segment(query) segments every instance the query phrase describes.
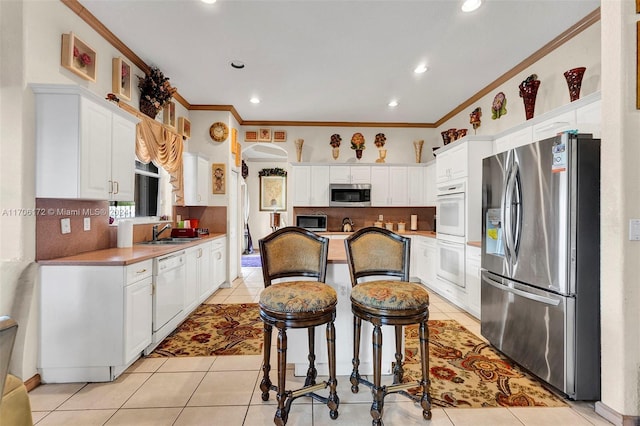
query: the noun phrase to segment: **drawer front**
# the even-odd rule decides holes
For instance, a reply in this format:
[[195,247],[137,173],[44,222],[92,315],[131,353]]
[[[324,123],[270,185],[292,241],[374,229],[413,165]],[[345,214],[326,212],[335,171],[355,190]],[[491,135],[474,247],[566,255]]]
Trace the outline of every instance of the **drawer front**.
[[152,270],[153,272],[152,264],[153,260],[151,259],[133,264],[126,266],[126,283],[129,284],[133,283],[145,278],[152,276]]

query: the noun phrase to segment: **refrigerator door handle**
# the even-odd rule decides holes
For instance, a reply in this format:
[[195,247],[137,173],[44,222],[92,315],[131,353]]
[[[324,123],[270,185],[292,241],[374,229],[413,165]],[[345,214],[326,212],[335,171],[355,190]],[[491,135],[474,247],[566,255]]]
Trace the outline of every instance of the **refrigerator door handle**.
[[484,282],[503,291],[509,292],[530,300],[532,300],[553,306],[556,306],[560,304],[560,300],[550,298],[534,294],[500,284],[483,275],[482,278]]
[[521,179],[519,167],[519,163],[516,158],[513,167],[513,193],[515,200],[512,199],[512,208],[515,209],[515,224],[511,227],[512,249],[513,255],[515,259],[514,263],[518,262],[517,261],[522,230],[522,216],[523,212],[522,203],[522,196]]
[[513,163],[511,163],[508,169],[505,183],[503,203],[502,209],[503,213],[503,218],[506,254],[507,260],[509,265],[512,266],[515,262],[513,227],[513,215],[512,211],[513,207],[513,202],[515,175],[515,167]]

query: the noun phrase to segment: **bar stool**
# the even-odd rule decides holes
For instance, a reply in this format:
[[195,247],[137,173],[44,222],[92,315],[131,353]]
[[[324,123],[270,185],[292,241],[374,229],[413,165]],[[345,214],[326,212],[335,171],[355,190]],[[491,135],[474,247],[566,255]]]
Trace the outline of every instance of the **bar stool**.
[[[351,301],[354,318],[354,343],[353,370],[350,378],[352,393],[358,393],[360,383],[371,388],[373,400],[370,412],[373,426],[382,425],[384,398],[390,393],[399,393],[419,403],[423,411],[423,418],[427,420],[431,419],[431,398],[429,392],[429,366],[428,337],[429,295],[422,285],[409,282],[410,238],[398,235],[386,229],[375,227],[368,227],[356,231],[345,240],[346,253],[352,284]],[[419,324],[419,335],[422,377],[419,382],[403,383],[402,351],[403,325]],[[381,386],[382,340],[381,325],[390,325],[395,327],[395,364],[393,370],[393,385]],[[373,324],[373,383],[361,377],[358,370],[362,319]],[[417,386],[422,387],[422,397],[409,394],[406,390]],[[380,279],[380,277],[395,277],[391,279]]]
[[[278,405],[274,419],[275,425],[286,425],[292,401],[306,395],[326,404],[330,410],[330,417],[335,420],[338,416],[339,399],[336,392],[335,324],[337,295],[333,288],[325,283],[329,240],[299,227],[284,227],[259,240],[265,289],[261,292],[259,306],[261,318],[264,324],[263,377],[260,386],[263,401],[269,400],[269,390],[276,390]],[[286,331],[290,328],[308,328],[309,357],[309,364],[304,387],[296,390],[286,390],[286,370],[287,336]],[[316,384],[317,371],[315,365],[315,327],[327,323],[326,332],[328,355],[329,379],[320,383]],[[278,379],[277,386],[273,385],[269,377],[272,329],[274,325],[278,330],[277,350],[278,356]],[[318,396],[315,391],[329,387],[329,397]]]

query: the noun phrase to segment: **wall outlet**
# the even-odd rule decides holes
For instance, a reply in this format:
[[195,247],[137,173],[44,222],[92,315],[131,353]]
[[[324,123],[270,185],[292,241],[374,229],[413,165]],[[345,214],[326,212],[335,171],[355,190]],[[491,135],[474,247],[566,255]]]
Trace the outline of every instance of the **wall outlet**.
[[90,231],[91,229],[91,222],[90,217],[85,217],[84,220],[84,231]]
[[71,231],[70,218],[62,218],[61,221],[61,232],[62,234],[66,234],[71,233]]

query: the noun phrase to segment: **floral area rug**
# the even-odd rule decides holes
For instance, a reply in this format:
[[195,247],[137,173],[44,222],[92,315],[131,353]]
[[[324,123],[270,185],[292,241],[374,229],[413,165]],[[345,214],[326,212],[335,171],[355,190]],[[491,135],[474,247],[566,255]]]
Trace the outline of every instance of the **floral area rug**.
[[148,357],[178,357],[224,355],[261,355],[263,346],[263,324],[260,318],[257,304],[203,304],[153,351]]
[[[520,368],[454,320],[430,320],[429,325],[429,337],[431,394],[433,406],[470,408],[493,407],[540,406],[553,407],[567,406],[563,400],[544,388],[538,380]],[[259,316],[258,304],[203,304],[152,352],[148,357],[176,357],[226,355],[261,355],[263,346],[263,324]],[[405,382],[417,381],[420,377],[418,331],[417,326],[405,327]],[[419,387],[408,390],[415,395],[419,392]]]
[[[516,365],[454,320],[430,320],[429,325],[430,378],[431,382],[430,392],[433,406],[446,407],[476,408],[487,407],[517,407],[526,406],[557,407],[566,406],[564,401],[543,387],[539,381]],[[419,362],[419,343],[417,326],[410,326],[405,329],[405,347],[406,357],[404,382],[418,381],[421,376],[421,368]],[[419,388],[409,389],[409,393],[415,394],[419,393]]]

